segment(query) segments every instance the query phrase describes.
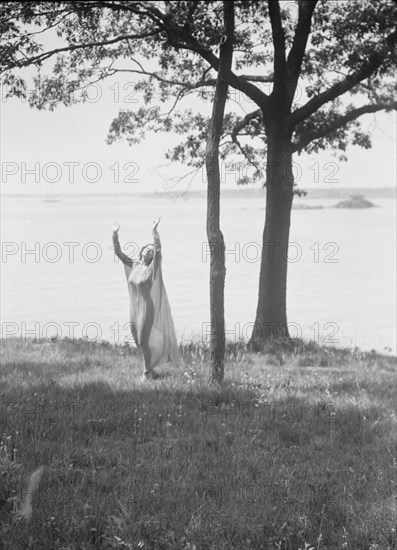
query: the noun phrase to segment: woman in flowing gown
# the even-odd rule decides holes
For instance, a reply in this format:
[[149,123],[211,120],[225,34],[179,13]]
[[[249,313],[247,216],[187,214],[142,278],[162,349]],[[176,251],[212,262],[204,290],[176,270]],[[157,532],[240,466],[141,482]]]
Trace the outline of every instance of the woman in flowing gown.
[[162,275],[162,258],[160,238],[157,229],[160,219],[153,225],[153,244],[149,244],[141,248],[138,261],[134,261],[128,256],[122,252],[118,238],[119,224],[115,223],[113,230],[113,242],[115,253],[123,263],[128,286],[130,302],[130,329],[135,342],[142,356],[144,367],[144,378],[156,377],[154,368],[168,364],[179,365],[179,351],[170,307]]

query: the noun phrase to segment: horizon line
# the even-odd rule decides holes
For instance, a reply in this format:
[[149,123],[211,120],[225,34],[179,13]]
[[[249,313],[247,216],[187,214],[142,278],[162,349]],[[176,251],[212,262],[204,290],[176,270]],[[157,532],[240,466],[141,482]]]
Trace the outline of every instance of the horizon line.
[[[84,192],[80,193],[54,192],[52,196],[61,197],[77,197],[110,196],[114,197],[133,196],[169,196],[182,197],[188,195],[206,194],[207,188],[203,189],[193,189],[186,191],[168,191],[124,192],[119,193],[109,192],[100,192],[96,193]],[[313,187],[299,188],[299,191],[314,191],[322,193],[333,192],[354,192],[367,191],[371,192],[384,191],[390,191],[397,194],[397,187],[384,186],[386,187],[342,187],[338,188],[330,187],[325,188]],[[244,194],[247,193],[266,193],[266,187],[256,188],[240,188],[225,188],[220,190],[221,192],[231,192]],[[0,197],[28,197],[45,198],[49,196],[45,193],[0,193]],[[298,198],[305,198],[304,196]]]

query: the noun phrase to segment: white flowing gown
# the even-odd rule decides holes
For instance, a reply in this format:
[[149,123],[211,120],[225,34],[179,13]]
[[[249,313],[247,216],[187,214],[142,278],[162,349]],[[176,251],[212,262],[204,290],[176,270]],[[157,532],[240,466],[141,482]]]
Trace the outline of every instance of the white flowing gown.
[[149,372],[156,367],[170,363],[177,366],[180,360],[174,325],[162,274],[162,259],[160,238],[158,233],[155,229],[153,233],[154,243],[154,254],[151,263],[147,265],[131,259],[121,251],[117,233],[113,233],[113,242],[116,255],[123,261],[127,281],[130,299],[130,325],[132,334],[137,346],[143,357],[145,372]]

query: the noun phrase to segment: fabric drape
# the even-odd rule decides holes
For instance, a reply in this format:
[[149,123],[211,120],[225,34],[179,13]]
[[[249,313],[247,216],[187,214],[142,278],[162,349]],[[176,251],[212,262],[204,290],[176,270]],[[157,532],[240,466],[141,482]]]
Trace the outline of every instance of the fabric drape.
[[121,252],[117,233],[113,237],[115,252],[123,262],[128,286],[130,301],[130,328],[135,342],[142,355],[146,372],[150,372],[156,367],[171,363],[176,366],[179,364],[179,351],[170,307],[162,275],[162,258],[160,238],[157,231],[153,231],[154,245],[154,257],[149,265],[133,260]]

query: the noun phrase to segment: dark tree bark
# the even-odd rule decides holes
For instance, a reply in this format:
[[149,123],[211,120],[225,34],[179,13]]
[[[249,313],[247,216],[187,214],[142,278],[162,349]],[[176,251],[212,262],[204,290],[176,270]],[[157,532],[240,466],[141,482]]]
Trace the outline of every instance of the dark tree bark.
[[291,211],[293,195],[293,182],[291,145],[289,136],[283,136],[275,129],[269,129],[268,138],[268,155],[266,173],[266,215],[262,245],[258,302],[254,327],[251,339],[249,344],[252,349],[259,351],[262,346],[274,338],[289,338],[287,323],[286,301],[288,250]]
[[221,39],[220,46],[220,60],[211,119],[209,125],[206,153],[207,189],[207,236],[210,249],[210,314],[211,330],[210,341],[211,363],[211,374],[210,381],[220,383],[224,380],[224,372],[225,333],[224,312],[225,258],[225,249],[223,235],[220,228],[220,181],[219,158],[219,144],[222,132],[225,105],[227,97],[228,83],[231,68],[233,52],[234,18],[234,1],[224,1],[224,12],[225,34]]
[[262,110],[267,135],[266,200],[266,215],[263,236],[258,301],[255,321],[249,347],[258,351],[268,342],[275,338],[289,338],[287,322],[286,301],[288,250],[291,212],[293,196],[292,148],[291,140],[292,132],[290,121],[292,100],[296,89],[299,74],[308,35],[310,31],[310,20],[315,3],[300,2],[298,27],[300,31],[295,37],[288,59],[286,53],[285,33],[282,24],[279,1],[268,0],[269,14],[272,30],[274,49],[274,88],[270,98],[270,105],[264,105]]

